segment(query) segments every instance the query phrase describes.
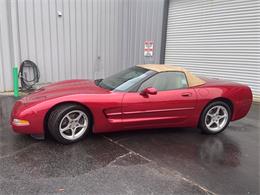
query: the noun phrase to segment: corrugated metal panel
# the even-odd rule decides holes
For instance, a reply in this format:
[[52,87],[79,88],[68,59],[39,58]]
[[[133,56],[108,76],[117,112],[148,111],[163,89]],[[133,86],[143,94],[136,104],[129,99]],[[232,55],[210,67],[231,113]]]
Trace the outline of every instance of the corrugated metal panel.
[[204,76],[222,78],[231,80],[247,84],[252,88],[254,95],[260,96],[260,7],[259,0],[234,0],[230,1],[222,0],[170,0],[169,9],[167,37],[165,63],[177,64],[183,66],[196,73]]
[[12,89],[12,71],[11,62],[12,54],[10,53],[11,49],[11,45],[9,44],[9,40],[11,39],[9,30],[10,31],[8,23],[8,17],[7,0],[0,0],[0,91],[9,90],[7,89]]
[[[9,75],[4,77],[1,75],[0,90],[13,89],[10,81],[10,69],[14,63],[19,63],[26,59],[34,60],[39,67],[41,74],[40,82],[51,82],[65,79],[80,78],[99,78],[113,73],[130,66],[141,63],[160,63],[161,32],[163,19],[163,12],[164,0],[65,0],[0,0],[1,4],[0,10],[2,42],[6,42],[0,48],[2,52],[1,59],[1,74]],[[155,49],[154,56],[151,58],[144,59],[143,54],[143,45],[145,40],[153,40]],[[11,38],[6,35],[8,30],[7,26],[12,27]],[[10,10],[10,18],[7,18],[7,10]],[[3,52],[11,51],[12,55],[10,56]],[[62,13],[62,17],[58,17],[58,11]]]

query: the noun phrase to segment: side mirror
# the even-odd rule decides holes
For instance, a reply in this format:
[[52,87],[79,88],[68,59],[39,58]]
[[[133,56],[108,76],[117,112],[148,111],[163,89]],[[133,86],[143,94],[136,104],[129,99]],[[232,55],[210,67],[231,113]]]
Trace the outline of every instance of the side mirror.
[[152,87],[147,87],[149,88],[145,88],[143,91],[142,90],[140,94],[143,95],[156,95],[157,93],[157,89]]

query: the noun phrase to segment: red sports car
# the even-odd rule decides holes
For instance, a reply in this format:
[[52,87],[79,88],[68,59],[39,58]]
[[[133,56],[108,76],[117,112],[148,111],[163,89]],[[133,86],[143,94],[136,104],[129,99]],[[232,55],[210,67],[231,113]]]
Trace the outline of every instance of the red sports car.
[[68,80],[52,84],[36,91],[16,102],[11,115],[11,125],[16,132],[38,136],[43,136],[47,131],[58,141],[66,144],[78,141],[84,137],[91,131],[95,133],[118,131],[170,127],[200,127],[203,133],[215,134],[224,130],[228,125],[230,121],[238,120],[245,116],[248,112],[252,103],[252,92],[248,86],[223,80],[203,78],[197,77],[183,68],[170,65],[164,65],[146,64],[135,66],[104,79],[92,80]]

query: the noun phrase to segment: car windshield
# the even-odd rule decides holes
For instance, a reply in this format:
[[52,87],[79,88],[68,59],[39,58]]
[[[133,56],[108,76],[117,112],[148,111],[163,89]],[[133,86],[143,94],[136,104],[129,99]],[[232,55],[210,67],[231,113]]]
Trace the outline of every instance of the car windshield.
[[135,66],[122,71],[118,73],[108,77],[100,81],[97,85],[103,88],[115,91],[127,91],[133,87],[134,85],[148,77],[152,74],[153,74],[153,71],[136,66]]

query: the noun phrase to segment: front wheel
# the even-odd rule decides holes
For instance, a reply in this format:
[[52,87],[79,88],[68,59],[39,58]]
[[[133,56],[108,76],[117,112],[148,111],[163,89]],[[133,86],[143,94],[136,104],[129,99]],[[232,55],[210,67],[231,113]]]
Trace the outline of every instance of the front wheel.
[[67,144],[76,142],[83,138],[90,130],[91,124],[91,118],[89,112],[83,107],[78,105],[70,104],[65,104],[55,108],[51,113],[49,117],[48,124],[48,128],[52,136],[58,141],[64,144]]
[[200,125],[199,125],[202,130],[202,132],[209,134],[215,134],[220,132],[224,130],[228,125],[230,121],[231,117],[231,110],[229,105],[224,102],[220,101],[216,101],[209,104],[204,110],[201,116],[200,121]]

